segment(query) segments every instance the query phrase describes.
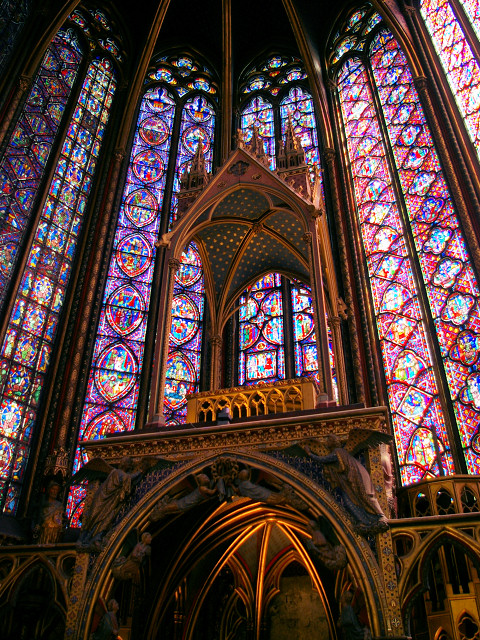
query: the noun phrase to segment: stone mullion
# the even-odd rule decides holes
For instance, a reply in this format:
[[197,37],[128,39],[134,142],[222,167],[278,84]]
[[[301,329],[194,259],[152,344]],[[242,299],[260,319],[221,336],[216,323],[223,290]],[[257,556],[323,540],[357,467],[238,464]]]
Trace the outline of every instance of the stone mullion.
[[330,316],[327,321],[332,335],[332,346],[334,355],[335,369],[337,380],[338,393],[339,397],[338,400],[340,405],[344,405],[348,404],[348,396],[347,383],[345,369],[345,362],[342,345],[341,324],[341,318],[338,316]]
[[356,320],[353,309],[354,305],[349,263],[350,262],[343,230],[342,211],[337,179],[336,153],[333,148],[328,148],[324,150],[324,155],[329,175],[330,181],[329,181],[336,227],[338,231],[337,237],[337,242],[340,260],[340,265],[345,296],[346,311],[348,320],[349,336],[352,349],[352,355],[354,375],[357,397],[360,402],[365,402],[365,393],[360,352],[360,347],[356,324]]
[[312,219],[309,226],[314,230],[304,234],[303,239],[307,247],[312,285],[312,301],[314,314],[315,328],[315,333],[317,348],[318,372],[320,391],[319,402],[333,400],[333,391],[329,361],[328,338],[326,323],[326,311],[322,273],[322,267],[320,261],[320,255],[316,225],[316,219]]

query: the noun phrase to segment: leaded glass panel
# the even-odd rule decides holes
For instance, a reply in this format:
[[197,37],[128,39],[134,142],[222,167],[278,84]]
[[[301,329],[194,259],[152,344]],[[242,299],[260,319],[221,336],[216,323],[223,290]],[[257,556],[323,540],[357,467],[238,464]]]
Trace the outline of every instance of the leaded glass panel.
[[56,35],[45,54],[21,114],[18,119],[0,164],[0,304],[4,299],[8,285],[18,254],[41,181],[45,174],[45,168],[82,58],[82,53],[77,38],[72,30],[62,30]]
[[[369,274],[386,379],[402,482],[408,484],[439,473],[441,463],[444,473],[452,473],[454,468],[433,365],[429,350],[411,263],[405,242],[404,231],[387,161],[386,153],[365,68],[359,59],[351,58],[344,63],[338,77],[338,87],[355,191],[360,226]],[[403,117],[397,106],[397,117]],[[396,91],[396,79],[391,89]],[[401,85],[397,91],[403,92]]]
[[2,417],[0,446],[2,450],[0,473],[3,509],[4,513],[15,513],[30,449],[32,428],[51,356],[59,318],[65,297],[84,214],[116,84],[111,63],[104,59],[97,59],[90,64],[60,155],[36,231],[0,352],[0,413]]

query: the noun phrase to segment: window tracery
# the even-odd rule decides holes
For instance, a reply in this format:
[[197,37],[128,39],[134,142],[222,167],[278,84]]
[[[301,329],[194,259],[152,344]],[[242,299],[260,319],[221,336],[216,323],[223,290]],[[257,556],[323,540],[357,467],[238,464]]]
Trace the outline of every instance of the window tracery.
[[[115,235],[114,248],[110,263],[78,437],[78,441],[105,437],[109,433],[133,430],[135,425],[141,373],[144,362],[145,338],[151,301],[152,285],[157,250],[156,243],[164,215],[170,227],[175,223],[178,194],[182,173],[188,169],[200,143],[209,168],[212,162],[215,119],[215,111],[210,99],[217,91],[208,69],[199,65],[187,55],[163,56],[147,74],[146,88],[141,105]],[[185,395],[198,388],[203,312],[203,276],[199,254],[192,243],[182,256],[180,270],[175,279],[174,296],[165,399],[165,416],[170,425],[184,421],[186,410]],[[77,507],[84,498],[84,487],[73,487],[70,492],[67,508],[73,526],[79,526],[82,509]],[[87,461],[86,454],[77,446],[74,463],[74,472]],[[173,176],[167,173],[172,152],[176,154]],[[166,194],[166,185],[173,185],[171,201]],[[172,139],[172,133],[178,127],[178,139]]]
[[[350,159],[360,227],[371,285],[403,484],[407,484],[440,472],[439,460],[446,474],[454,471],[446,423],[440,402],[430,339],[434,338],[438,345],[469,473],[479,473],[476,440],[480,405],[475,404],[477,385],[476,364],[478,357],[475,347],[478,327],[478,286],[457,216],[405,56],[391,33],[380,24],[381,18],[367,7],[361,17],[362,25],[356,23],[334,44],[331,59],[337,69],[337,86]],[[416,284],[415,257],[411,256],[404,238],[405,226],[412,237],[435,329],[433,337],[422,319],[422,307]],[[381,135],[382,126],[386,128],[388,140]],[[377,111],[374,96],[378,99],[382,111]],[[390,158],[397,175],[392,177]]]
[[[96,54],[88,66],[48,190],[33,237],[0,350],[0,447],[2,452],[0,467],[0,502],[5,514],[15,514],[30,451],[34,425],[72,269],[76,248],[116,86],[116,74],[112,61]],[[14,196],[3,210],[7,216],[13,210],[24,228],[43,174],[37,175],[37,166],[43,170],[71,90],[76,80],[82,53],[73,29],[65,27],[57,34],[45,55],[24,109],[16,126],[4,159],[4,167],[17,168]],[[22,238],[17,236],[14,251],[18,251]],[[14,177],[3,173],[6,184]],[[11,214],[6,223],[11,225],[14,219]],[[32,130],[35,134],[32,141],[29,134]],[[22,185],[24,179],[33,181]],[[16,153],[15,144],[21,151]]]

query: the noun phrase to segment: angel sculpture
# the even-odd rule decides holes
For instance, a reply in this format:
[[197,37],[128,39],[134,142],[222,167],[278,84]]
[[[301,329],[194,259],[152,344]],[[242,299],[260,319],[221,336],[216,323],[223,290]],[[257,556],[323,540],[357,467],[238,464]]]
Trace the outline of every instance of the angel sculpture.
[[255,501],[270,505],[283,505],[285,504],[297,509],[302,510],[306,509],[307,505],[296,495],[292,487],[286,484],[282,485],[281,490],[277,492],[262,486],[251,481],[251,470],[247,468],[239,472],[238,477],[236,490],[239,495],[243,497],[248,497]]
[[125,581],[132,580],[133,584],[140,585],[140,570],[145,558],[151,554],[151,549],[150,544],[152,540],[152,535],[148,532],[144,532],[141,537],[140,541],[136,545],[128,556],[121,555],[114,560],[112,567],[112,574],[114,578],[120,581]]
[[154,507],[150,515],[150,520],[154,522],[162,519],[170,514],[178,514],[186,511],[215,495],[218,491],[217,487],[210,488],[210,479],[206,474],[200,473],[195,478],[198,486],[190,493],[178,499],[173,499],[167,495]]
[[[388,522],[376,497],[374,488],[369,474],[365,467],[354,457],[355,454],[377,444],[391,441],[391,436],[380,432],[367,429],[352,429],[343,448],[339,438],[334,434],[329,434],[326,439],[326,444],[329,454],[322,456],[313,453],[308,443],[302,445],[308,455],[319,463],[323,465],[325,477],[333,489],[338,488],[342,495],[344,504],[354,520],[357,532],[365,536],[382,532],[388,529]],[[311,446],[317,446],[316,441],[311,441]]]
[[332,570],[339,570],[344,568],[348,562],[345,548],[341,545],[333,545],[329,543],[320,528],[318,522],[310,519],[307,529],[312,537],[308,539],[305,545],[307,550],[312,556],[317,557],[326,568]]
[[95,493],[88,509],[83,518],[82,529],[77,545],[81,549],[93,552],[101,552],[103,545],[103,538],[105,534],[111,527],[125,500],[131,492],[133,482],[150,466],[157,463],[157,458],[139,460],[135,461],[130,457],[124,457],[115,468],[99,458],[95,458],[88,462],[73,478],[74,482],[78,483],[87,478],[91,480],[107,476]]

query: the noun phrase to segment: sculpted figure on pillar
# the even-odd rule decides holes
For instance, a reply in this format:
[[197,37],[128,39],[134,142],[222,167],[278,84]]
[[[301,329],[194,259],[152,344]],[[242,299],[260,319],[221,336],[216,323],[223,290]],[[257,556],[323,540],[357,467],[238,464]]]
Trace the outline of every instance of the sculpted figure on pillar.
[[329,434],[326,439],[327,455],[320,456],[312,451],[311,446],[317,446],[318,443],[312,441],[303,446],[308,455],[323,466],[324,474],[332,489],[338,489],[340,493],[344,504],[353,519],[357,532],[363,535],[375,534],[388,529],[388,522],[379,503],[369,474],[366,468],[349,452],[348,447],[355,444],[357,452],[373,444],[373,439],[377,443],[390,441],[391,437],[381,433],[368,430],[352,430],[353,436],[343,448],[339,438],[334,434]]

